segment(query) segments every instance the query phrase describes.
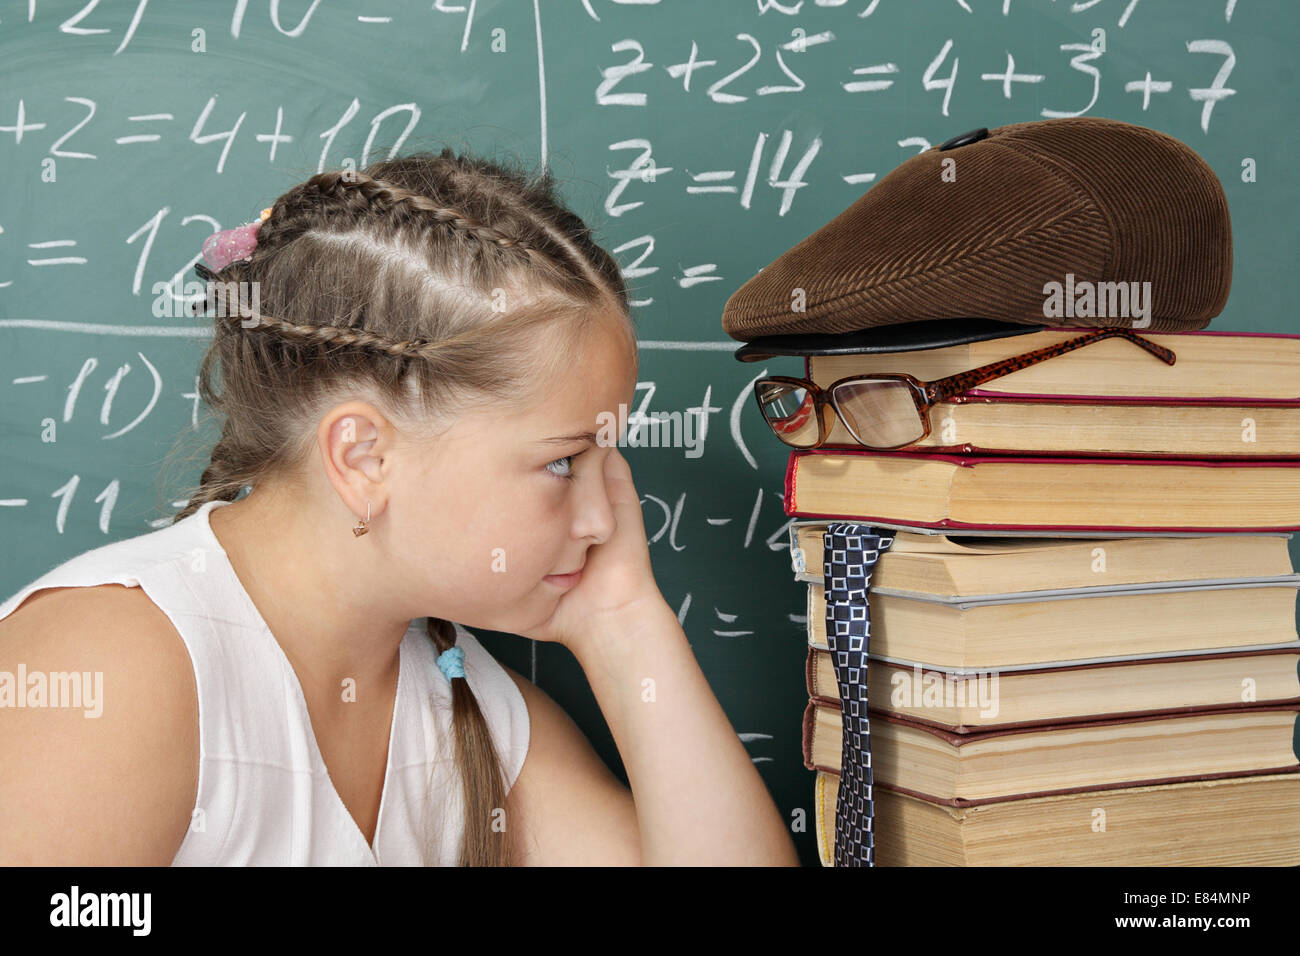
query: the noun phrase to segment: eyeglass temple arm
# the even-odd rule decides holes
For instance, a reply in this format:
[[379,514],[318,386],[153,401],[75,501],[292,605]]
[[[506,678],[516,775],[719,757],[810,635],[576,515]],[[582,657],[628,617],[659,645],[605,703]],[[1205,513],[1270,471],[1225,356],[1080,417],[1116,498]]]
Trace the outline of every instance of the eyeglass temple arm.
[[1128,329],[1116,328],[1105,328],[1021,355],[1009,358],[928,383],[925,389],[927,399],[933,403],[950,398],[995,378],[1014,372],[1105,338],[1118,336],[1136,344],[1168,365],[1175,364],[1176,357],[1173,351],[1141,337]]

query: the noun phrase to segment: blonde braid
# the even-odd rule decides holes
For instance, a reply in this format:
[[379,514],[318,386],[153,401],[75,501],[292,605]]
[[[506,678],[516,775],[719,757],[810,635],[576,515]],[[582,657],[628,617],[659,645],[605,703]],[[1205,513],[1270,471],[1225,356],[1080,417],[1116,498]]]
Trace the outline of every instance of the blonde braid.
[[528,255],[546,257],[525,240],[512,236],[452,208],[446,207],[423,194],[384,182],[359,171],[327,171],[313,177],[305,184],[307,192],[314,192],[358,211],[364,211],[365,207],[376,208],[386,211],[407,207],[463,232],[497,248],[522,251]]
[[[411,339],[396,341],[362,328],[307,324],[246,310],[242,303],[231,303],[235,314],[228,317],[240,319],[241,328],[266,330],[280,335],[283,339],[307,345],[358,347],[377,351],[394,357],[430,360],[467,342],[473,342],[481,337],[481,330],[473,328],[437,340]],[[503,328],[511,325],[526,326],[536,322],[533,317],[524,314],[499,321],[498,326]]]
[[[441,204],[420,193],[382,181],[359,171],[331,171],[318,174],[306,181],[298,194],[300,200],[318,208],[336,208],[359,215],[371,215],[375,210],[400,213],[405,210],[450,226],[492,248],[523,255],[535,265],[541,265],[554,272],[557,263],[530,243]],[[416,339],[395,341],[361,328],[306,324],[290,319],[245,311],[243,301],[232,301],[224,312],[240,319],[242,329],[262,328],[278,333],[285,339],[306,344],[362,347],[392,356],[426,360],[479,337],[479,333],[472,329],[435,341]],[[281,245],[310,231],[300,225],[301,217],[288,216],[294,203],[278,204],[260,230],[258,246]],[[503,319],[502,326],[531,324],[526,316],[513,321]],[[308,197],[314,194],[327,200],[324,204]]]

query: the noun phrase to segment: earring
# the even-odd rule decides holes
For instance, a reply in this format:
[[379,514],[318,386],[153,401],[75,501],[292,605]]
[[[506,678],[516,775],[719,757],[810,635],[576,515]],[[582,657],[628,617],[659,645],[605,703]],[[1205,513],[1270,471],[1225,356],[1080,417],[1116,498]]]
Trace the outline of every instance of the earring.
[[367,533],[368,529],[367,524],[370,519],[371,507],[371,502],[367,499],[367,517],[363,520],[359,520],[357,525],[352,528],[353,534],[358,537]]

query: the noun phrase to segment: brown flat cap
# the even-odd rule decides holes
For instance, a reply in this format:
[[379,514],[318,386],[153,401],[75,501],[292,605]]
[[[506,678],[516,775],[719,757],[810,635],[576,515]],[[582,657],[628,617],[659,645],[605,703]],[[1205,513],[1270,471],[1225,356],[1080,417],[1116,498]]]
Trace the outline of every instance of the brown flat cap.
[[1221,183],[1203,159],[1182,141],[1148,128],[1096,116],[1034,121],[972,131],[907,159],[836,217],[775,260],[737,290],[724,306],[722,325],[728,336],[747,342],[774,335],[841,334],[907,323],[974,318],[1027,325],[1146,328],[1154,332],[1202,329],[1224,308],[1231,284],[1232,250],[1229,211]]

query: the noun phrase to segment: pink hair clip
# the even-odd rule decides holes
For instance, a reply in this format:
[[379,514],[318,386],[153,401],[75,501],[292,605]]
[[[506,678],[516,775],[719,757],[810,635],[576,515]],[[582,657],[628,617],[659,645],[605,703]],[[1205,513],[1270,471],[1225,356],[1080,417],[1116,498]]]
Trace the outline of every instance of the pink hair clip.
[[207,238],[203,243],[202,252],[203,257],[213,269],[218,271],[235,261],[248,259],[257,245],[257,236],[261,225],[271,214],[273,207],[268,207],[261,211],[259,220],[234,228],[217,232]]

